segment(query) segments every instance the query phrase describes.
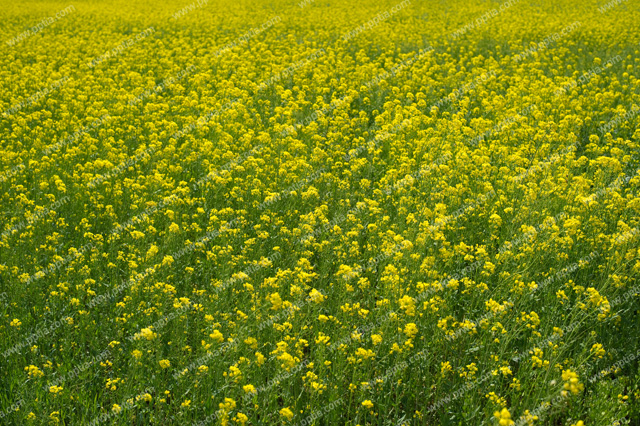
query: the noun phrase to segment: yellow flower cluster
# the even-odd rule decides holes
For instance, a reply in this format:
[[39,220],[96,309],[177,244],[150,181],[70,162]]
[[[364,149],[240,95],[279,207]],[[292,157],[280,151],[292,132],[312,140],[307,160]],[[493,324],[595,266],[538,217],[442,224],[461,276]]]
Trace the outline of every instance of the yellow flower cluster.
[[113,2],[80,2],[64,13],[48,2],[5,3],[3,13],[0,169],[0,322],[3,393],[2,424],[110,424],[351,424],[604,424],[633,416],[640,391],[637,368],[640,216],[640,11],[631,2],[616,0],[529,2],[519,0],[467,1],[378,0],[369,2],[184,0]]

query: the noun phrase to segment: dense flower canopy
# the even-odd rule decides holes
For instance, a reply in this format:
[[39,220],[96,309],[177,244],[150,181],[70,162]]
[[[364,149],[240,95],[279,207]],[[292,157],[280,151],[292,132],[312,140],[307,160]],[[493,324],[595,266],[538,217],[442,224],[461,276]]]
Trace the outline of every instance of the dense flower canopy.
[[0,368],[1,424],[238,425],[526,425],[549,424],[584,425],[639,424],[640,236],[640,82],[640,11],[632,0],[547,1],[333,1],[117,0],[106,2],[4,4],[0,66]]

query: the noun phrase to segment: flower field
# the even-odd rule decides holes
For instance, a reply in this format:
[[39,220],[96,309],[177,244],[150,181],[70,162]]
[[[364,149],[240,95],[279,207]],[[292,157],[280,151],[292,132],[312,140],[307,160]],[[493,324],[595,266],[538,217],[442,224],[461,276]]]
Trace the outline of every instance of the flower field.
[[220,0],[8,2],[1,7],[0,152],[0,425],[258,425],[611,426],[640,424],[640,3],[636,0],[452,0],[444,1]]

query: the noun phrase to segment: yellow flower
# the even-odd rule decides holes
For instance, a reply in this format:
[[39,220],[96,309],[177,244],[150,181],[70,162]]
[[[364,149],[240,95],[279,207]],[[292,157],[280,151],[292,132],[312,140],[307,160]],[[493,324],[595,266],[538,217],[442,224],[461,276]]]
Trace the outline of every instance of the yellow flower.
[[413,338],[418,332],[418,329],[415,323],[408,323],[405,325],[404,332],[409,338]]
[[158,245],[152,244],[146,254],[146,259],[148,260],[155,256],[159,251]]
[[15,327],[20,327],[22,323],[21,322],[19,319],[14,319],[10,322],[10,326]]
[[63,387],[59,386],[52,386],[49,388],[49,392],[55,394],[56,394],[62,391],[63,389]]
[[233,410],[236,406],[236,401],[231,398],[225,398],[223,403],[219,403],[219,408],[227,412]]
[[316,345],[317,344],[321,344],[328,345],[330,340],[330,336],[325,335],[321,330],[318,334],[318,335],[315,340]]
[[362,348],[358,348],[355,353],[357,357],[358,357],[365,360],[371,358],[375,357],[375,353],[373,351]]
[[314,289],[310,292],[309,296],[311,300],[312,301],[316,303],[320,303],[324,301],[327,297],[322,294],[322,293],[315,289]]
[[499,368],[500,371],[505,377],[512,374],[510,367],[506,366],[504,366]]
[[169,368],[171,364],[169,360],[164,359],[159,361],[159,365],[164,369]]
[[28,372],[29,377],[40,377],[44,376],[44,374],[37,366],[33,365],[28,366],[23,369]]
[[494,416],[498,419],[498,424],[501,426],[509,426],[514,424],[514,421],[511,420],[511,415],[507,409],[508,408],[504,408],[500,411],[498,411],[494,412]]
[[140,330],[140,335],[146,339],[147,340],[152,340],[156,337],[156,333],[154,332],[149,328],[144,328]]
[[294,413],[287,407],[283,408],[279,411],[279,412],[281,416],[286,418],[289,420],[293,419]]
[[407,295],[406,295],[399,299],[400,308],[404,310],[405,310],[405,314],[409,316],[414,316],[415,314],[415,302],[413,298]]
[[562,394],[566,396],[570,392],[573,394],[577,394],[581,392],[584,388],[583,384],[579,382],[578,374],[568,369],[562,372],[562,378],[565,382],[563,388]]
[[390,352],[390,354],[395,352],[400,353],[402,352],[402,348],[396,343],[393,343]]
[[242,373],[240,369],[234,365],[233,365],[229,367],[230,372],[229,375],[231,377],[237,377],[242,376]]
[[362,406],[368,409],[371,409],[374,405],[371,400],[366,400],[361,403]]
[[446,375],[447,372],[452,371],[452,367],[450,363],[451,362],[445,361],[447,362],[441,362],[441,373],[443,376]]
[[122,408],[117,404],[113,404],[112,409],[113,412],[117,414],[121,412],[122,410]]
[[272,305],[271,309],[275,310],[279,310],[282,306],[282,300],[279,294],[280,293],[275,292],[266,298],[270,301]]
[[243,388],[244,392],[249,394],[252,393],[257,393],[257,392],[254,386],[250,384],[243,386]]
[[236,421],[242,425],[245,425],[248,421],[248,416],[242,413],[238,413],[236,416]]
[[224,341],[224,337],[222,333],[218,330],[216,329],[208,336],[211,338],[215,341],[219,343],[223,342]]
[[381,335],[377,334],[372,334],[371,337],[371,339],[374,345],[376,345],[382,342],[383,339]]
[[591,351],[596,357],[601,359],[606,353],[606,351],[604,349],[602,344],[598,343],[597,343],[592,346]]

